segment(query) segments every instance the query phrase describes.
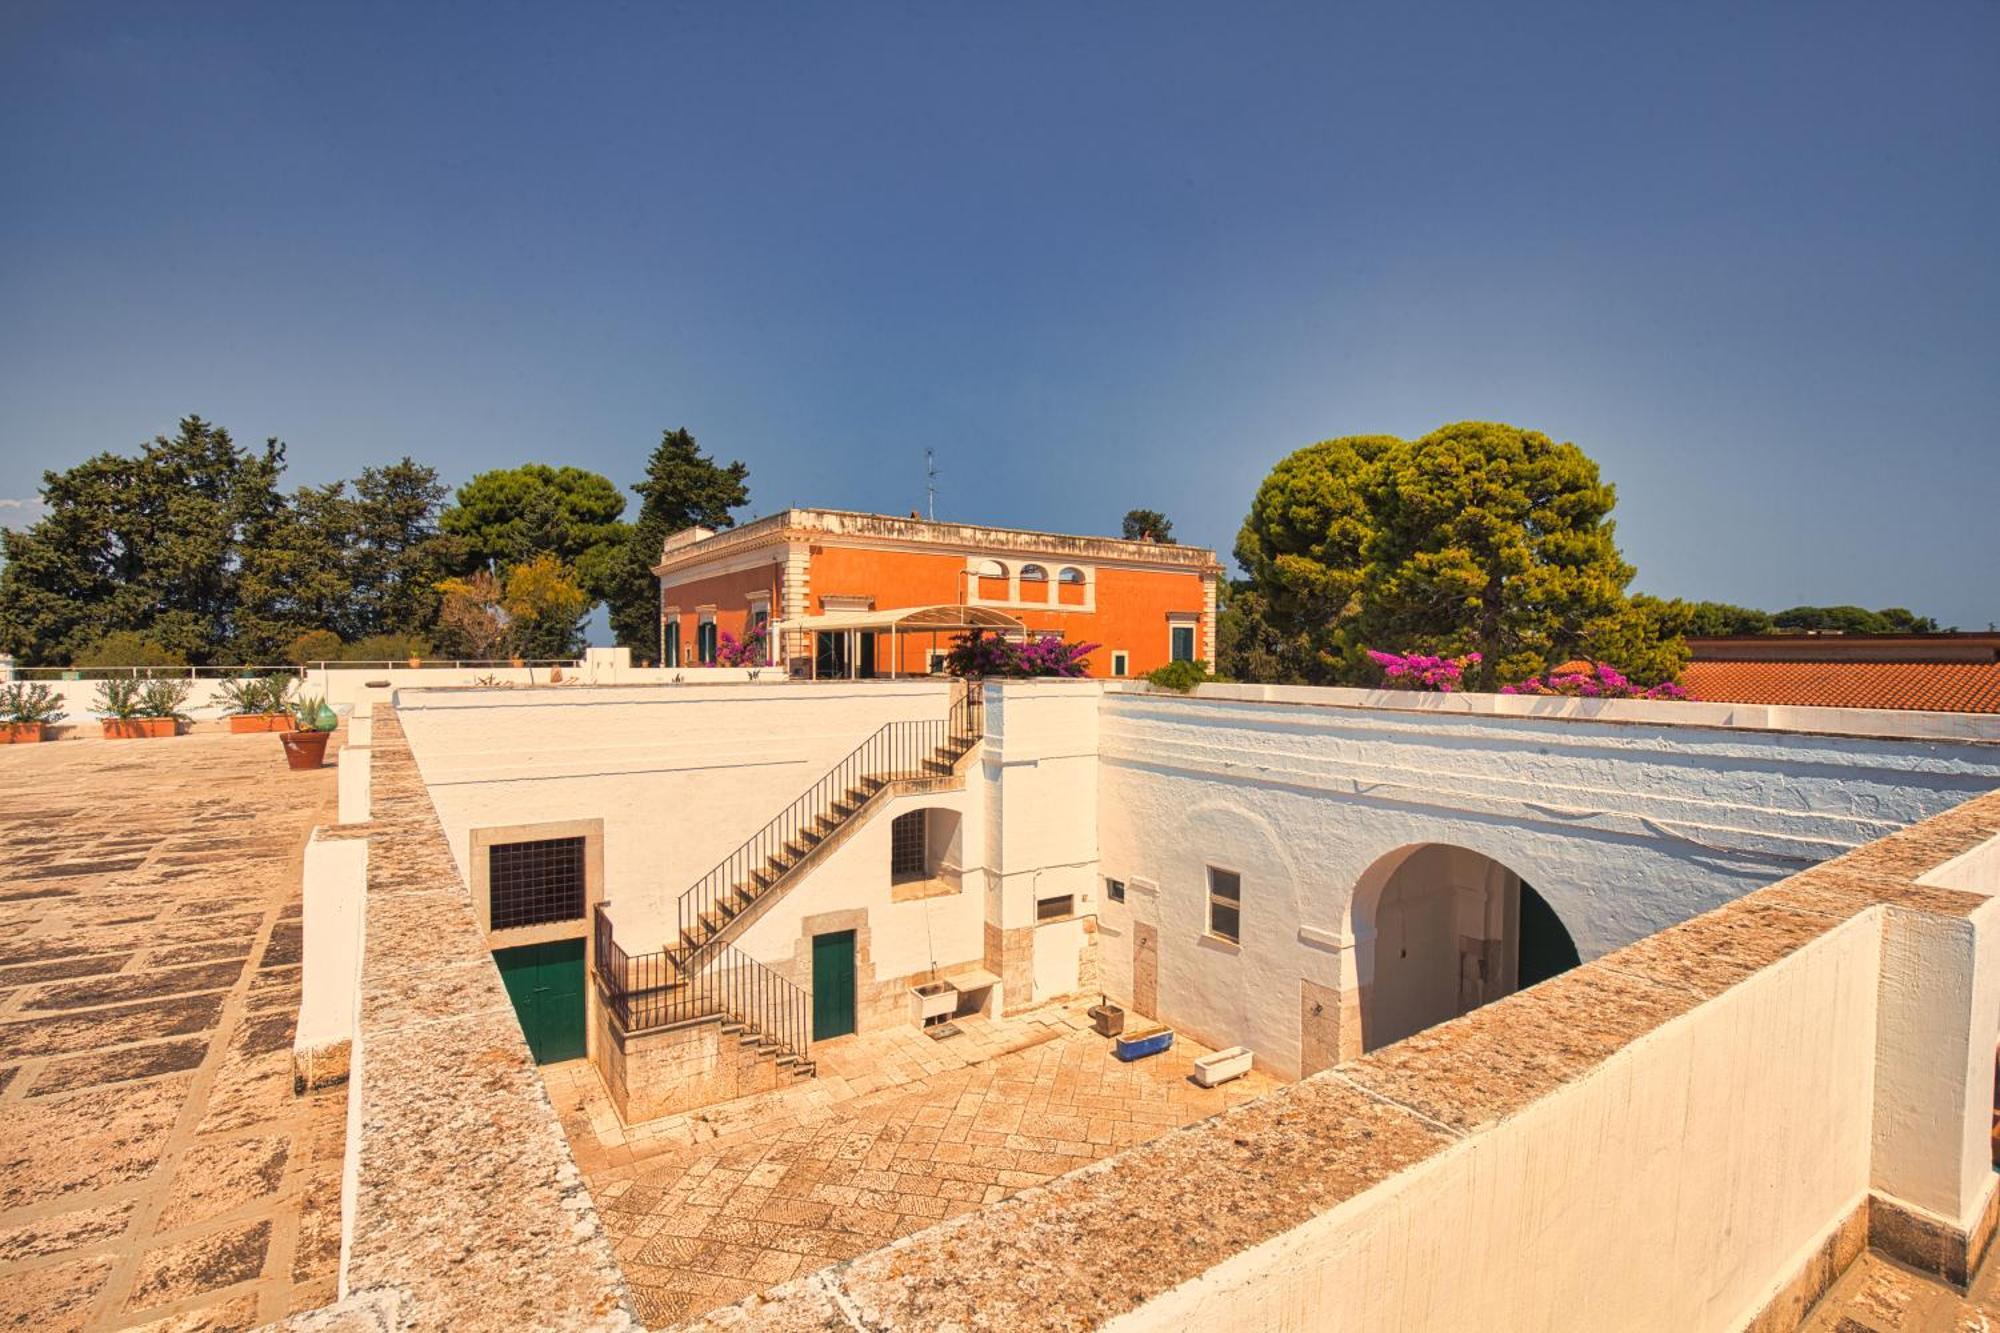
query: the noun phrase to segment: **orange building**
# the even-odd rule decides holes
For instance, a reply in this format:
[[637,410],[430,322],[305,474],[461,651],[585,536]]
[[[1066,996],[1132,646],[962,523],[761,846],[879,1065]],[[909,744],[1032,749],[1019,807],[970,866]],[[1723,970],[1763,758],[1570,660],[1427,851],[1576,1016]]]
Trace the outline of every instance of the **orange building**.
[[1072,642],[1101,644],[1090,656],[1091,676],[1140,676],[1178,657],[1214,667],[1217,557],[1203,548],[972,525],[820,509],[788,509],[722,532],[694,527],[668,537],[654,571],[661,581],[661,661],[682,666],[715,665],[725,633],[738,641],[760,630],[767,632],[764,659],[800,676],[886,676],[930,673],[955,636],[975,625],[1016,639],[1055,633]]

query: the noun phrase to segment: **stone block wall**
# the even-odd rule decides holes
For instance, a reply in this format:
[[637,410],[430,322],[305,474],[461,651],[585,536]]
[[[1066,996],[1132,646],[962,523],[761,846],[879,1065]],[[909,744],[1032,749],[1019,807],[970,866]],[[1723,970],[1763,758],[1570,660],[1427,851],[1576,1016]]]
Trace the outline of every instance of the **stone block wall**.
[[794,1076],[753,1042],[744,1042],[741,1028],[713,1018],[648,1033],[615,1037],[613,1044],[622,1044],[623,1077],[609,1089],[622,1117],[630,1124],[770,1090]]

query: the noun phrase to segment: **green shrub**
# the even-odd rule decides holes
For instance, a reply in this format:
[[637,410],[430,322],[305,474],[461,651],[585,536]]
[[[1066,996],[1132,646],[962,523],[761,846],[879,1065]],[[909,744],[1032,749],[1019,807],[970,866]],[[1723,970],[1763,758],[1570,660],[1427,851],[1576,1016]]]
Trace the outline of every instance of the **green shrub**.
[[189,717],[182,709],[192,691],[192,681],[184,679],[154,679],[141,682],[137,696],[138,716],[145,718],[170,718],[180,722],[190,721]]
[[116,719],[129,719],[141,716],[139,697],[141,682],[135,678],[114,678],[100,681],[97,687],[95,703],[95,710]]
[[262,676],[244,676],[222,682],[218,691],[226,702],[228,712],[239,715],[254,715],[280,713],[287,710],[289,693],[296,679],[288,674],[273,673]]
[[429,645],[422,639],[412,635],[385,633],[366,636],[344,647],[338,656],[349,661],[403,663],[412,658],[422,658],[430,653]]
[[158,641],[139,631],[123,630],[107,634],[76,655],[72,665],[80,667],[138,667],[186,665],[185,654],[163,647]]
[[19,724],[39,723],[47,725],[59,722],[67,715],[60,707],[60,699],[47,684],[16,683],[0,690],[0,719]]
[[342,653],[343,645],[338,635],[327,629],[315,629],[299,635],[286,646],[284,660],[295,665],[306,665],[313,662],[339,659]]
[[1149,672],[1145,678],[1153,688],[1186,694],[1191,692],[1199,685],[1216,679],[1199,664],[1191,661],[1177,660]]

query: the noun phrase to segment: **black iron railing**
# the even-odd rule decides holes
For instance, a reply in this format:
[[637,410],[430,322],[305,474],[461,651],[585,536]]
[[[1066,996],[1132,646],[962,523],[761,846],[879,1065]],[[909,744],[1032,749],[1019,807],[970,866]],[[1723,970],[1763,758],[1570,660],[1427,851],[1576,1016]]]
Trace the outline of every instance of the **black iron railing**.
[[983,689],[974,683],[961,688],[946,718],[885,724],[683,894],[678,902],[678,937],[667,949],[676,961],[686,965],[741,912],[769,890],[883,789],[895,781],[948,776],[961,756],[983,736]]
[[810,1041],[810,1000],[808,992],[733,948],[722,948],[697,974],[684,978],[664,952],[634,956],[617,947],[609,917],[601,904],[595,915],[598,973],[605,1002],[627,1033],[642,1032],[711,1017],[743,1026],[745,1034],[803,1061],[808,1058]]

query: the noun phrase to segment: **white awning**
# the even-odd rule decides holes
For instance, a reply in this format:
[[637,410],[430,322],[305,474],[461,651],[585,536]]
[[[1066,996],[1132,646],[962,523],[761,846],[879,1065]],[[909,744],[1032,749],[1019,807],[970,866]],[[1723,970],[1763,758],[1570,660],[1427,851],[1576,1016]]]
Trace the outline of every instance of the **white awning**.
[[988,629],[1004,632],[1025,632],[1025,625],[1016,618],[989,608],[957,604],[871,610],[836,610],[774,622],[777,630],[815,632],[894,629],[905,632]]

